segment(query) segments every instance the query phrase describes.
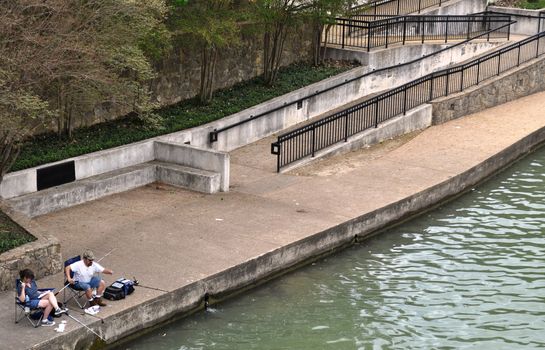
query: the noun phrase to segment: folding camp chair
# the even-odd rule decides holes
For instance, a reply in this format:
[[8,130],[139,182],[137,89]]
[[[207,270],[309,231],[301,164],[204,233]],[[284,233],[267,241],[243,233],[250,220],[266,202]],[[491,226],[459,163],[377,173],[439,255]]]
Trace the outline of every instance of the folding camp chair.
[[[25,318],[35,327],[39,327],[43,318],[43,311],[40,307],[32,308],[29,307],[26,302],[21,302],[19,299],[21,284],[20,279],[16,279],[16,283],[15,310],[15,323],[18,323],[21,319]],[[54,288],[46,288],[42,289],[37,289],[40,293],[49,291],[53,292]],[[31,282],[35,285],[35,281]]]
[[[87,298],[85,298],[85,302],[81,303],[80,299],[85,296],[85,291],[76,288],[67,281],[65,275],[65,281],[64,283],[65,287],[63,293],[63,302],[65,306],[70,300],[74,300],[81,309],[83,309],[87,306],[88,302]],[[64,268],[76,262],[81,260],[81,256],[78,255],[65,261],[64,264]],[[72,279],[75,273],[71,272],[71,277]]]

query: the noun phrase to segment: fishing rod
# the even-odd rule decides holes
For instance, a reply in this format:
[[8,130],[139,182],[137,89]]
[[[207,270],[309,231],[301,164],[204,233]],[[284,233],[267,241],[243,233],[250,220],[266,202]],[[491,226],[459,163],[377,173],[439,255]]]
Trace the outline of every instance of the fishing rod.
[[135,287],[139,287],[152,290],[160,291],[166,293],[169,291],[158,288],[148,286],[144,285],[142,285],[133,275],[133,283]]
[[72,319],[84,327],[95,335],[105,343],[106,343],[106,340],[100,335],[94,331],[89,327],[79,320],[67,312],[65,314]]
[[[115,250],[118,248],[114,248],[109,251],[109,252],[95,262],[99,262],[108,256]],[[62,287],[59,291],[54,294],[55,296],[57,295],[71,284],[67,283],[64,287]],[[64,271],[63,272],[64,274]]]
[[80,314],[82,316],[86,316],[86,315],[97,319],[101,321],[102,324],[104,324],[104,318],[101,317],[93,314],[87,313],[86,314],[85,309],[68,307],[69,306],[64,306],[64,309],[76,312]]

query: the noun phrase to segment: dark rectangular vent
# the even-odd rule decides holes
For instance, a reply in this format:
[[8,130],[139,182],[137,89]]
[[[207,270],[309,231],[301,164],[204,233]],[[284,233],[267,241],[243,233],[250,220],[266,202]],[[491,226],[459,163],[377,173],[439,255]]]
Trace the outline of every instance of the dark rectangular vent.
[[37,187],[38,191],[52,187],[64,184],[75,181],[75,165],[74,161],[70,161],[64,163],[58,164],[43,168],[37,169]]

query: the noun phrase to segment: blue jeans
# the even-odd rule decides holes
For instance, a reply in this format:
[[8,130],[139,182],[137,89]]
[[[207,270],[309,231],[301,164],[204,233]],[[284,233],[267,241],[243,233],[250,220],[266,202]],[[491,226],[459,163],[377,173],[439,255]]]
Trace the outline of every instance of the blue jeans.
[[85,291],[91,288],[98,288],[99,285],[101,281],[102,280],[98,277],[95,276],[88,282],[75,281],[74,288],[74,289],[79,290]]

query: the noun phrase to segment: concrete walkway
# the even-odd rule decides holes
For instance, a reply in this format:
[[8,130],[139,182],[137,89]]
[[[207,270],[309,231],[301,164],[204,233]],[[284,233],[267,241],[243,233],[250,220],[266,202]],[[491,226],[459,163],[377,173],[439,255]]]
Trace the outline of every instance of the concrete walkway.
[[[98,315],[106,319],[103,325],[95,318],[72,312],[78,319],[101,329],[108,340],[116,337],[116,319],[125,312],[149,312],[144,317],[146,327],[154,323],[154,317],[161,318],[161,304],[152,304],[153,299],[228,273],[236,267],[288,246],[294,247],[327,230],[334,236],[334,228],[363,216],[376,217],[382,208],[435,188],[485,162],[530,135],[545,128],[545,93],[540,93],[503,105],[370,148],[324,160],[282,175],[275,173],[275,157],[270,154],[271,137],[231,153],[231,192],[214,195],[204,195],[162,185],[151,185],[34,219],[30,224],[32,231],[56,236],[60,241],[64,258],[79,254],[86,248],[92,248],[99,257],[116,248],[101,264],[114,269],[114,277],[135,277],[144,285],[155,289],[139,287],[136,292],[125,300],[113,302]],[[59,335],[50,328],[33,329],[27,323],[14,324],[12,318],[14,292],[0,293],[0,309],[4,317],[0,331],[0,348],[5,349],[24,349],[52,345],[46,341]],[[62,286],[62,274],[38,280],[40,286]],[[75,321],[68,319],[67,337],[85,331]],[[257,264],[246,273],[266,273],[268,267]],[[151,305],[144,311],[135,308],[143,303]],[[232,285],[225,286],[225,290],[237,289],[235,279]],[[279,258],[275,263],[282,267],[283,260]],[[116,278],[105,276],[108,283]],[[136,323],[134,332],[143,326]],[[68,344],[66,338],[57,342]],[[502,166],[496,159],[494,165]],[[186,297],[182,292],[180,302]],[[207,288],[204,282],[199,288]]]

